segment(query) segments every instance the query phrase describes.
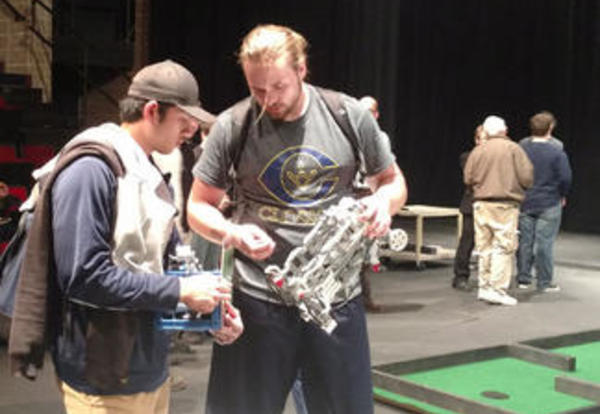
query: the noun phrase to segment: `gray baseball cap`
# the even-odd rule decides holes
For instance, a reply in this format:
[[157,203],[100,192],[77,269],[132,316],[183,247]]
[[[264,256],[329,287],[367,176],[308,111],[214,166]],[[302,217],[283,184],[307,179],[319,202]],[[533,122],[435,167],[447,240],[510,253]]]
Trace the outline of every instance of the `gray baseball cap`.
[[183,66],[171,60],[164,60],[164,61],[146,66],[136,73],[128,90],[127,95],[131,97],[154,100],[161,102],[173,104],[201,122],[212,125],[216,119],[214,115],[202,109],[199,97],[199,88],[196,80],[192,73]]

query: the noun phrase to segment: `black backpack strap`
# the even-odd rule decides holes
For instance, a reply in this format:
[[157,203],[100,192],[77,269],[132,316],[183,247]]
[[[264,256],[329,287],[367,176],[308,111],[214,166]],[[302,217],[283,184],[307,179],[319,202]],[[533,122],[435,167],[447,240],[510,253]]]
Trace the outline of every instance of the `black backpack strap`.
[[348,113],[342,101],[342,94],[339,92],[319,87],[315,87],[335,121],[351,144],[357,163],[362,170],[363,166],[363,162],[361,157],[361,153],[357,135],[351,125]]
[[238,189],[235,184],[236,182],[237,170],[245,144],[246,144],[253,116],[254,108],[252,97],[248,97],[234,105],[231,109],[232,127],[232,136],[228,146],[228,153],[231,158],[231,164],[228,173],[228,181],[226,191],[230,201],[229,209],[223,211],[224,217],[231,217],[236,205],[239,201]]
[[251,96],[234,105],[231,110],[232,123],[233,127],[232,132],[232,137],[229,148],[229,152],[232,158],[232,167],[231,172],[235,178],[235,170],[239,163],[244,146],[245,147],[252,118],[253,106],[253,102]]

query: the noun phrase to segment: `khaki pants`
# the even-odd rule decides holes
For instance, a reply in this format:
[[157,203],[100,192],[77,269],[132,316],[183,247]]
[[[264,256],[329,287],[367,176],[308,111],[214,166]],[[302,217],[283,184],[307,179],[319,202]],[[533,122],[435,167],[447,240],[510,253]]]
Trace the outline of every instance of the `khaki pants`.
[[474,210],[475,246],[479,253],[479,289],[493,289],[504,293],[511,282],[514,255],[518,245],[517,228],[518,224],[519,208],[518,203],[506,202],[498,202],[476,201],[473,206]]
[[168,380],[163,383],[159,388],[151,392],[143,392],[127,395],[92,395],[83,393],[75,390],[65,383],[59,380],[58,385],[61,392],[67,414],[167,414],[169,410],[170,384]]

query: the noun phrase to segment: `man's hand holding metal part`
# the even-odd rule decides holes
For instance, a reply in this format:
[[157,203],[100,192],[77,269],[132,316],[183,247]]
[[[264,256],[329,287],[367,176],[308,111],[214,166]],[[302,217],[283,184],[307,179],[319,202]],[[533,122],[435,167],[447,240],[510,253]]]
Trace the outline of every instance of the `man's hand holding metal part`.
[[261,229],[257,226],[252,224],[235,224],[231,223],[222,242],[224,250],[232,246],[254,260],[263,260],[271,256],[275,248],[275,242]]
[[231,300],[231,283],[223,278],[219,277],[213,277],[205,275],[198,275],[180,278],[180,298],[183,303],[192,310],[204,314],[212,312],[216,306],[222,302]]
[[240,313],[229,301],[223,303],[223,322],[221,330],[211,332],[216,342],[220,345],[227,345],[232,343],[243,333],[244,327]]
[[364,221],[367,225],[365,229],[365,236],[371,239],[373,239],[385,236],[389,231],[391,224],[391,217],[389,212],[388,203],[385,203],[380,196],[376,193],[369,196],[364,197],[359,200],[359,204],[362,206],[362,210],[358,217],[360,221]]

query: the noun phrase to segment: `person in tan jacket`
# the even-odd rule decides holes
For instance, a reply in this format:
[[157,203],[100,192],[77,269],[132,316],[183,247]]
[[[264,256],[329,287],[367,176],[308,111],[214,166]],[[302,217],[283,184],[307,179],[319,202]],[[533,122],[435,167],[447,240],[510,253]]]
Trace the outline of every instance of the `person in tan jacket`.
[[518,300],[508,295],[506,291],[510,282],[512,270],[512,260],[518,244],[517,232],[519,207],[525,196],[525,190],[533,186],[533,166],[523,149],[507,136],[507,128],[504,120],[496,116],[488,116],[482,126],[489,137],[488,142],[475,148],[467,160],[464,171],[464,183],[472,187],[474,203],[475,244],[479,254],[479,282],[478,299],[497,304],[516,305]]

